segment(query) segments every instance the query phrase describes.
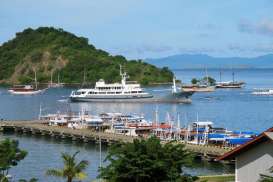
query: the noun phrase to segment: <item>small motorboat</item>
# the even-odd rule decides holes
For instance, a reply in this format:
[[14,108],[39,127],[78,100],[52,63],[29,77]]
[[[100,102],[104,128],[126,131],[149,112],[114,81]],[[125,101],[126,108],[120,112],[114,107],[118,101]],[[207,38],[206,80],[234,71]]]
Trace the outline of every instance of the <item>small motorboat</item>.
[[44,91],[44,89],[38,90],[40,89],[36,89],[31,85],[14,85],[12,88],[8,89],[8,92],[12,94],[21,95],[29,95],[38,94]]
[[251,93],[254,95],[273,95],[273,88],[261,88],[259,89],[253,89],[255,90]]
[[38,89],[37,82],[37,80],[36,71],[34,71],[35,75],[34,82],[35,80],[35,86],[31,85],[14,85],[12,88],[8,89],[8,92],[12,94],[21,95],[31,95],[38,94],[42,92],[47,89]]

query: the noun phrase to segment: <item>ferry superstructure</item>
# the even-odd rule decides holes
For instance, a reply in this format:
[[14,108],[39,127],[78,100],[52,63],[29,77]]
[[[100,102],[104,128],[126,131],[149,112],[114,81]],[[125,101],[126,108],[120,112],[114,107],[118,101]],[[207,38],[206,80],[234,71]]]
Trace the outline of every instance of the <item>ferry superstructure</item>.
[[129,78],[129,77],[126,72],[122,73],[122,67],[120,67],[120,69],[121,83],[114,83],[108,84],[102,79],[101,79],[97,82],[96,83],[94,88],[83,88],[76,91],[72,91],[70,98],[73,101],[122,101],[131,100],[129,101],[135,100],[152,98],[153,96],[152,94],[145,92],[137,82],[127,82],[127,78]]

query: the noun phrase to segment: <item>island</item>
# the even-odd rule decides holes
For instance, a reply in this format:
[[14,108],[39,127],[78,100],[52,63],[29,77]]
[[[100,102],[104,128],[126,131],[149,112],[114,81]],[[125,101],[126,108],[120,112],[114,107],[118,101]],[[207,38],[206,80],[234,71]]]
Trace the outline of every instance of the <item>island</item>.
[[120,80],[119,68],[121,64],[130,76],[129,80],[135,80],[144,85],[172,82],[173,74],[167,67],[159,68],[153,65],[147,63],[142,60],[128,60],[124,57],[120,55],[112,55],[105,51],[97,48],[93,45],[89,43],[88,39],[83,37],[79,37],[71,33],[59,28],[49,27],[40,27],[36,29],[28,28],[20,32],[18,32],[14,38],[4,43],[0,46],[0,68],[2,68],[0,74],[0,84],[26,84],[34,81],[34,73],[37,72],[37,81],[40,83],[48,83],[52,78],[56,83],[58,78],[65,84],[74,84],[81,83],[84,81],[92,84],[98,80],[103,79],[107,82],[116,82]]

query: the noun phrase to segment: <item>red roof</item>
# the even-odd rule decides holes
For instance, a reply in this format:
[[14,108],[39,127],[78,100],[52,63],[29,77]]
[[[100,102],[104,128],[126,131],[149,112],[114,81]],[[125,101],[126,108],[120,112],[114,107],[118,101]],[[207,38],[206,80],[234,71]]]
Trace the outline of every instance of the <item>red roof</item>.
[[264,141],[269,140],[273,140],[270,136],[268,136],[267,132],[273,132],[273,127],[263,132],[259,135],[253,139],[248,142],[244,144],[239,146],[232,150],[217,158],[216,160],[225,160],[232,159],[239,154],[249,149],[255,145]]

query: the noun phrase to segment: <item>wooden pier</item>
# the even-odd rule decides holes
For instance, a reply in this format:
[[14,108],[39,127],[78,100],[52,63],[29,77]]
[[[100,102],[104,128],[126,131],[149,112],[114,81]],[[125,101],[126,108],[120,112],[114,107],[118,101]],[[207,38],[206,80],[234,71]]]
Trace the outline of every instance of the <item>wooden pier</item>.
[[[33,135],[48,136],[57,138],[62,139],[67,139],[75,141],[89,142],[93,142],[98,143],[100,139],[102,143],[107,144],[111,144],[119,142],[133,142],[133,140],[140,137],[129,136],[118,134],[112,133],[98,132],[87,129],[73,129],[65,127],[55,126],[48,126],[47,122],[37,121],[0,121],[0,132],[28,133]],[[206,145],[185,144],[185,147],[189,150],[201,156],[210,160],[227,152],[233,148],[228,148]]]

